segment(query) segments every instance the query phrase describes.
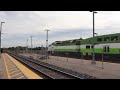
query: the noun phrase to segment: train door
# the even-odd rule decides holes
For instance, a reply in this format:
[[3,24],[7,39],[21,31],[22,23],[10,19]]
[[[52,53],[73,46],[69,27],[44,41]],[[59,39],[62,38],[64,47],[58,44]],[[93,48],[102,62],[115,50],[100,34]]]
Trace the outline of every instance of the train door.
[[103,52],[109,53],[107,52],[111,51],[109,50],[109,46],[107,45],[106,45],[104,46],[103,47]]

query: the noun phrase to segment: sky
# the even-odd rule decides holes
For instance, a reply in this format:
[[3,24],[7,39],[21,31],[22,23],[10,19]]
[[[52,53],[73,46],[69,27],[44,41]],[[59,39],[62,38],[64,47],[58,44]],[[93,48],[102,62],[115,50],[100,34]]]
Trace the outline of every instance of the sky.
[[[49,44],[50,44],[55,41],[60,41],[74,39],[83,38],[83,39],[87,38],[92,37],[93,25],[93,16],[91,12],[87,11],[0,11],[0,22],[5,22],[2,26],[2,47],[24,46],[26,46],[27,38],[28,40],[28,45],[29,47],[31,43],[30,40],[31,40],[30,36],[33,36],[32,41],[33,41],[33,45],[34,47],[43,45],[44,47],[46,44],[46,29],[50,30],[48,33],[48,40]],[[116,33],[120,33],[120,11],[96,11],[99,13],[95,14],[95,33],[99,34],[97,35],[102,35]]]

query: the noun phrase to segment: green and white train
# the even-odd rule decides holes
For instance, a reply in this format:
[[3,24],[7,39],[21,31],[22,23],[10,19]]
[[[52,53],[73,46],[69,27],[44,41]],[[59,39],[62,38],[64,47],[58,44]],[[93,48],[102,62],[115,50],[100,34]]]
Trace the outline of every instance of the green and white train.
[[53,55],[65,56],[78,57],[80,56],[80,41],[83,39],[76,39],[72,40],[60,41],[57,41],[53,43],[50,45],[49,44],[48,51]]
[[115,59],[118,60],[119,60],[120,56],[120,33],[115,33],[117,34],[111,34],[107,35],[95,36],[93,39],[93,37],[85,39],[81,39],[83,38],[79,39],[70,40],[62,41],[57,41],[53,43],[50,45],[49,45],[48,49],[49,53],[51,53],[53,55],[67,56],[71,57],[82,58],[92,58],[93,50],[93,43],[94,45],[94,50],[96,59],[97,59],[101,58],[102,54],[105,56],[106,60],[108,59],[108,60],[112,61],[114,57],[114,61]]

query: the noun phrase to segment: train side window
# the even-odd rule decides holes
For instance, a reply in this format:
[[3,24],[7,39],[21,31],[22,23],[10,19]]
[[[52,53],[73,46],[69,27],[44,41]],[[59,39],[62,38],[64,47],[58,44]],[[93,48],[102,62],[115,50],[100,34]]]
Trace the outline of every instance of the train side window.
[[90,49],[90,45],[86,45],[86,49]]
[[118,40],[118,36],[112,36],[111,38],[111,42],[112,41]]
[[104,47],[104,52],[106,52],[106,47]]
[[107,48],[107,52],[109,52],[109,45]]
[[93,45],[90,47],[93,48]]

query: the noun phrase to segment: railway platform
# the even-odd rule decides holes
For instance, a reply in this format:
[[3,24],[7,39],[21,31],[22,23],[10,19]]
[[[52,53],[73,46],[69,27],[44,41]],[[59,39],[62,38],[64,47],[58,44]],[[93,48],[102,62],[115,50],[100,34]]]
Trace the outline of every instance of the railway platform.
[[[34,59],[50,64],[61,67],[67,69],[75,71],[79,73],[91,75],[91,76],[101,79],[120,79],[120,63],[119,63],[103,62],[103,69],[102,66],[102,61],[94,61],[97,63],[94,65],[91,64],[92,60],[77,59],[73,58],[62,57],[56,56],[50,56],[50,58],[48,59],[39,59],[37,54],[34,54],[32,55]],[[24,54],[20,54],[24,56],[25,56],[29,58],[29,55]]]
[[91,62],[93,60],[88,60],[78,59],[63,57],[54,56],[50,56],[50,59],[45,60],[41,60],[44,62],[55,65],[61,67],[72,70],[77,72],[85,74],[83,73],[85,73],[92,76],[96,77],[100,79],[120,79],[120,64],[117,63],[103,62],[103,69],[102,66],[102,61],[96,61],[96,65],[92,65]]
[[6,53],[2,53],[2,57],[0,59],[0,79],[44,79],[38,75],[31,70],[27,67],[12,57],[10,55]]

